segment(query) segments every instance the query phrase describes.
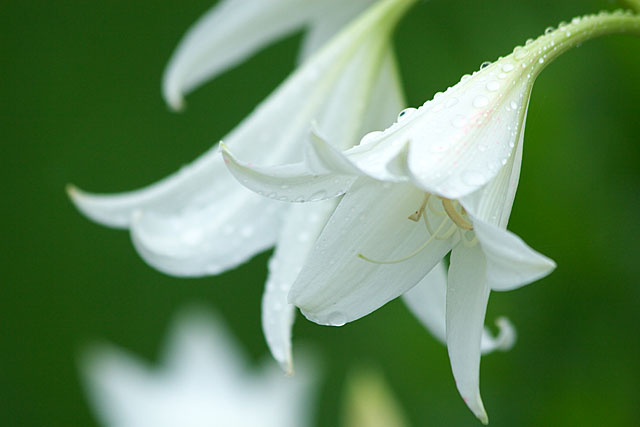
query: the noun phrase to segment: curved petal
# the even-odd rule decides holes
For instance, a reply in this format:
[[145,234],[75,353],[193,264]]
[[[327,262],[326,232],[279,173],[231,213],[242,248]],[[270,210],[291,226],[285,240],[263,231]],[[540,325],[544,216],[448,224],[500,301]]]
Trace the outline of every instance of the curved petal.
[[384,261],[395,260],[405,257],[429,240],[429,234],[423,224],[410,221],[407,217],[420,206],[425,195],[413,186],[402,184],[393,185],[380,183],[362,177],[345,196],[323,231],[290,293],[289,300],[300,308],[305,316],[316,323],[338,326],[361,317],[376,309],[410,289],[436,265],[453,245],[451,239],[443,240],[434,239],[426,248],[403,262],[392,264],[383,264],[372,260]]
[[301,60],[304,60],[320,49],[324,44],[328,40],[342,28],[346,26],[352,19],[377,0],[351,0],[347,2],[343,0],[311,0],[317,2],[317,13],[304,37],[300,53]]
[[514,154],[494,178],[488,184],[476,191],[460,199],[461,204],[475,217],[504,229],[507,225],[511,212],[519,180],[522,160],[524,132],[525,126],[523,125],[521,129],[519,138],[516,144]]
[[263,198],[250,192],[234,182],[234,193],[228,193],[201,206],[186,207],[183,212],[166,214],[154,211],[141,211],[131,225],[131,235],[135,248],[146,262],[158,270],[170,275],[194,277],[220,273],[243,263],[255,255],[269,248],[275,243],[283,217],[289,207],[288,204]]
[[[426,329],[439,341],[446,343],[446,316],[445,312],[447,283],[447,274],[445,265],[442,261],[435,267],[415,286],[401,296],[411,311],[421,322]],[[490,331],[485,327],[482,333],[481,344],[481,354],[487,354],[496,350],[505,351],[510,349],[515,342],[515,330],[511,323],[504,317],[499,317],[496,322],[499,329],[498,335],[494,337]]]
[[303,202],[325,200],[345,193],[357,178],[347,175],[334,175],[326,174],[318,175],[309,169],[306,162],[280,166],[268,167],[252,166],[248,163],[239,161],[227,148],[223,147],[222,154],[229,170],[240,182],[249,189],[263,196],[289,202]]
[[[212,78],[229,68],[239,63],[258,50],[308,22],[314,16],[318,14],[319,1],[293,0],[224,0],[218,3],[200,18],[187,32],[178,45],[167,66],[163,80],[163,94],[167,103],[175,110],[183,108],[183,96],[207,80]],[[330,33],[322,33],[325,42]]]
[[473,222],[475,233],[486,258],[487,268],[486,276],[489,284],[493,290],[505,291],[515,289],[537,280],[549,274],[556,266],[555,262],[530,248],[525,242],[513,233],[475,218]]
[[268,346],[273,356],[278,362],[286,373],[293,374],[293,364],[291,348],[291,329],[294,319],[294,306],[287,301],[287,296],[306,259],[322,229],[335,209],[338,200],[332,200],[317,203],[303,204],[291,206],[278,240],[275,252],[269,263],[269,273],[262,301],[262,326]]
[[446,333],[448,350],[453,373],[458,390],[466,404],[480,421],[487,425],[488,418],[481,399],[479,388],[479,373],[481,350],[481,340],[487,303],[490,291],[484,276],[485,270],[485,261],[484,256],[479,246],[469,248],[464,245],[459,245],[452,250],[446,301]]
[[[113,196],[87,195],[72,191],[72,195],[81,210],[103,223],[127,226],[135,215],[135,223],[131,224],[133,240],[140,253],[151,265],[169,274],[195,276],[217,273],[243,262],[275,243],[282,210],[275,201],[258,201],[259,197],[242,190],[224,166],[222,159],[213,148],[192,165],[164,180],[145,189]],[[340,117],[325,110],[340,104],[345,120],[335,141],[338,146],[351,144],[359,129],[364,111],[355,101],[371,90],[376,78],[376,65],[383,59],[387,45],[386,32],[392,24],[386,14],[398,1],[385,1],[383,7],[373,9],[306,63],[285,82],[224,140],[243,160],[266,165],[281,164],[302,159],[302,141],[307,134],[311,121],[315,119],[328,129],[339,128],[333,125]],[[231,250],[227,241],[231,236],[234,244]],[[378,31],[384,23],[385,31]]]

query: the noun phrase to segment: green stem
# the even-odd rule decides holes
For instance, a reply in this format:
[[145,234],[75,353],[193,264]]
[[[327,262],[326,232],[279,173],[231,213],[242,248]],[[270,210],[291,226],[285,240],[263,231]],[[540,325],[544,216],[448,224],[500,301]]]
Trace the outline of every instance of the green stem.
[[640,36],[640,15],[635,15],[630,11],[620,11],[611,13],[605,12],[573,18],[570,23],[561,23],[558,28],[554,30],[548,29],[544,35],[540,36],[537,40],[529,42],[523,47],[516,48],[513,54],[514,58],[528,65],[528,71],[535,76],[539,74],[550,62],[568,50],[594,38],[610,34],[627,33]]

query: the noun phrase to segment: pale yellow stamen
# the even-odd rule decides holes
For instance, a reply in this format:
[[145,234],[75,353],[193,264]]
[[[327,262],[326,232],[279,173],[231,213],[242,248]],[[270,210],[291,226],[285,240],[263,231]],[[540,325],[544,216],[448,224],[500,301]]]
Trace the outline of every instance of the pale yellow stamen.
[[447,214],[452,221],[460,228],[464,230],[473,230],[473,225],[464,218],[456,209],[452,201],[453,200],[442,198],[442,204]]
[[418,210],[412,214],[407,218],[415,222],[418,222],[423,215],[427,204],[431,195],[430,193],[426,193],[422,203]]

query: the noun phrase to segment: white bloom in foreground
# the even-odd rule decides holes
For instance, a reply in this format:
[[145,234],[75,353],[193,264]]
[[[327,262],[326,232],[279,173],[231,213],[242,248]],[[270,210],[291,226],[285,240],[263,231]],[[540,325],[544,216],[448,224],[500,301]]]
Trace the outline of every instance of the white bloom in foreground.
[[[288,372],[292,370],[290,335],[295,310],[285,298],[318,234],[335,208],[337,201],[295,206],[257,196],[237,183],[228,171],[215,147],[172,176],[143,189],[117,195],[93,195],[71,188],[70,195],[79,209],[93,220],[112,227],[129,228],[135,248],[149,264],[163,272],[179,276],[198,276],[221,273],[246,261],[256,254],[277,244],[263,300],[263,328],[272,353]],[[304,145],[300,143],[308,133],[313,120],[341,150],[353,146],[366,131],[389,123],[403,104],[390,39],[391,30],[414,0],[380,0],[306,61],[248,117],[224,138],[227,145],[244,158],[257,164],[273,165],[302,159]],[[172,60],[165,77],[165,94],[172,105],[179,107],[184,92],[243,58],[271,39],[307,22],[311,29],[304,50],[307,54],[315,49],[345,22],[371,1],[278,0],[245,2],[230,0],[221,3],[204,17],[188,34]],[[332,185],[329,178],[318,185]]]
[[312,393],[312,380],[303,376],[285,377],[276,364],[268,363],[258,369],[250,368],[245,357],[228,334],[221,322],[203,312],[184,312],[175,320],[159,366],[155,367],[124,351],[110,346],[99,346],[83,357],[82,369],[91,402],[101,423],[106,426],[131,427],[151,426],[158,427],[271,427],[302,427],[310,424],[310,401]]
[[[511,55],[481,69],[417,109],[404,110],[394,125],[384,131],[368,134],[358,146],[342,153],[326,143],[318,131],[312,136],[305,162],[273,168],[252,167],[235,159],[227,149],[223,153],[231,171],[248,187],[260,193],[274,192],[277,197],[299,202],[326,198],[346,193],[321,235],[290,292],[289,300],[300,308],[308,318],[318,323],[337,326],[361,317],[420,284],[445,281],[444,272],[433,269],[450,250],[451,260],[446,289],[446,338],[454,376],[463,399],[480,420],[488,422],[479,391],[479,367],[484,319],[490,290],[506,291],[525,285],[545,276],[555,268],[554,262],[531,249],[518,237],[506,230],[519,178],[526,111],[535,76],[553,59],[568,49],[592,37],[613,32],[638,31],[640,18],[622,14],[601,14],[576,19],[514,51]],[[327,175],[333,178],[332,185],[324,187],[318,183],[327,181]]]

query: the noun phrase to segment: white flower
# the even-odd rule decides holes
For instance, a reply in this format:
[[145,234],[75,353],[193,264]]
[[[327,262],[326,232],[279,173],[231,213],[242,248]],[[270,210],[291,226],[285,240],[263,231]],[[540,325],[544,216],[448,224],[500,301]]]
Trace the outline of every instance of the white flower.
[[160,427],[209,427],[213,426],[236,427],[299,427],[309,425],[313,380],[304,376],[286,377],[274,363],[267,363],[259,369],[250,368],[245,357],[228,334],[221,322],[203,312],[190,311],[182,314],[174,321],[165,350],[158,367],[153,367],[138,358],[112,346],[102,345],[87,353],[83,359],[82,370],[91,402],[101,423],[106,426],[133,427],[149,426]]
[[[288,292],[318,234],[335,208],[337,201],[327,201],[313,205],[295,206],[257,196],[239,185],[225,168],[215,146],[191,164],[173,175],[144,189],[116,195],[93,195],[70,187],[70,195],[79,209],[93,220],[112,227],[129,228],[135,248],[149,264],[163,272],[179,276],[198,276],[221,273],[246,261],[256,254],[277,244],[263,300],[263,328],[272,353],[288,372],[292,370],[290,335],[294,309],[286,300]],[[226,143],[244,158],[257,164],[273,165],[302,159],[304,145],[300,144],[314,120],[341,150],[353,146],[364,132],[390,122],[403,103],[389,36],[395,24],[414,0],[380,0],[308,59],[248,117],[225,138]],[[305,23],[311,28],[303,50],[306,55],[315,50],[345,22],[372,1],[310,0],[258,0],[248,1],[227,0],[214,7],[188,34],[168,67],[164,88],[168,102],[175,107],[181,106],[183,93],[242,59],[267,42]]]
[[[272,168],[252,167],[238,160],[225,148],[223,155],[233,173],[247,186],[257,192],[275,191],[277,197],[299,202],[322,199],[346,193],[318,240],[289,294],[289,301],[298,306],[308,318],[318,323],[339,326],[368,314],[399,295],[407,294],[409,302],[425,283],[444,289],[446,279],[446,339],[453,372],[461,396],[480,421],[488,422],[479,391],[479,369],[484,319],[490,290],[513,290],[543,277],[555,269],[555,263],[532,249],[506,228],[513,204],[520,172],[526,112],[534,79],[549,62],[571,47],[599,35],[621,31],[638,31],[639,18],[617,13],[603,13],[572,20],[492,64],[486,64],[472,76],[468,76],[418,109],[408,109],[401,112],[396,123],[384,131],[369,133],[357,146],[342,153],[326,143],[317,130],[311,137],[304,162]],[[451,251],[448,279],[440,266],[442,258]],[[437,307],[425,313],[436,316]],[[507,332],[503,340],[507,342],[512,338]],[[331,177],[331,186],[324,184]]]

